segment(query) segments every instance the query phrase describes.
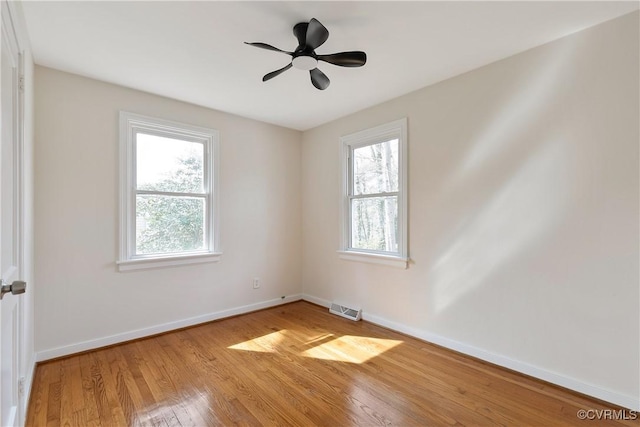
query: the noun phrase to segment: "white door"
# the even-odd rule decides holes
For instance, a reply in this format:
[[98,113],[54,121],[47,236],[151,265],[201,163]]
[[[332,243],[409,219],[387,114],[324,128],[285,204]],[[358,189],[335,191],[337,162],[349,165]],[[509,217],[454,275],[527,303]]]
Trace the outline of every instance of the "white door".
[[6,1],[1,2],[1,38],[0,99],[0,132],[1,136],[0,147],[0,277],[3,282],[3,295],[0,303],[0,422],[3,427],[23,424],[21,406],[20,370],[22,339],[22,296],[13,294],[22,284],[18,282],[22,274],[21,263],[22,230],[21,209],[22,198],[21,191],[21,152],[22,148],[21,107],[19,84],[20,68],[20,58],[16,35],[12,23],[11,14]]

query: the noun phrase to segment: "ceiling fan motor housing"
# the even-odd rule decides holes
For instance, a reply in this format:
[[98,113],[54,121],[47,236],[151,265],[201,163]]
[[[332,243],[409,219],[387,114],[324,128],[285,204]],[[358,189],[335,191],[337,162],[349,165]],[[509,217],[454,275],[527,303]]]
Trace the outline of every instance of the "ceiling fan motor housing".
[[292,63],[295,68],[306,71],[309,71],[317,67],[317,57],[313,49],[307,45],[306,40],[307,29],[309,24],[306,22],[300,22],[293,27],[293,34],[298,39],[299,45],[293,53],[292,56]]

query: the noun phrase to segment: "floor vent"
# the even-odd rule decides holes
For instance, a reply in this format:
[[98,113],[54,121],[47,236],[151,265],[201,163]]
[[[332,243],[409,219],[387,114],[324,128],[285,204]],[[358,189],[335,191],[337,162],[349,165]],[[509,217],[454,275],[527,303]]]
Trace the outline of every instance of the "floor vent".
[[338,315],[346,318],[352,320],[357,321],[361,320],[362,310],[358,309],[351,308],[334,303],[332,303],[329,309],[330,313]]

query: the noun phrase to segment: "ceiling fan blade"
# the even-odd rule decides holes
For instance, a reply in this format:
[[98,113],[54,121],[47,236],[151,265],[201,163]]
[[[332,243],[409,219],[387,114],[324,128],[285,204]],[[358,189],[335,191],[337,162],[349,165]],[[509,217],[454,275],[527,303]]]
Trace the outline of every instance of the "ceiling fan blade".
[[310,74],[312,83],[317,89],[321,90],[325,90],[329,86],[330,82],[329,78],[321,71],[317,68],[310,70]]
[[251,42],[244,42],[245,44],[253,46],[264,49],[280,52],[290,55],[292,55],[292,53],[290,52],[284,51],[268,44],[259,42],[255,42],[249,43]]
[[330,63],[334,65],[346,67],[358,67],[362,66],[366,63],[367,57],[365,52],[359,51],[350,51],[348,52],[343,52],[325,55],[317,55],[317,59],[326,62]]
[[319,21],[314,18],[312,18],[309,23],[307,28],[306,39],[306,46],[314,50],[321,45],[328,39],[329,35],[328,31]]
[[298,48],[295,50],[303,50],[306,45],[306,38],[308,23],[302,22],[295,25],[293,29],[293,33],[298,41]]
[[289,64],[282,68],[275,71],[269,73],[264,76],[262,80],[265,82],[277,76],[292,67],[292,66],[291,62]]

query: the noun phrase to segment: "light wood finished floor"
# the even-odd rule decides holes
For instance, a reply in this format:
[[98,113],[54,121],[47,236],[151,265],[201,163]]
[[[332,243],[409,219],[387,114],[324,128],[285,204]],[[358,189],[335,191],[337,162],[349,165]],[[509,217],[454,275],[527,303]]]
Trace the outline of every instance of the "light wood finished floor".
[[331,315],[323,308],[304,302],[303,301],[41,364],[37,367],[28,410],[27,426],[107,426],[148,425],[173,426],[262,425],[326,426],[373,425],[424,426],[457,425],[479,426],[490,425],[533,426],[573,425],[588,426],[621,425],[640,425],[640,421],[581,421],[576,417],[579,410],[620,409],[518,374],[364,322],[355,322]]

